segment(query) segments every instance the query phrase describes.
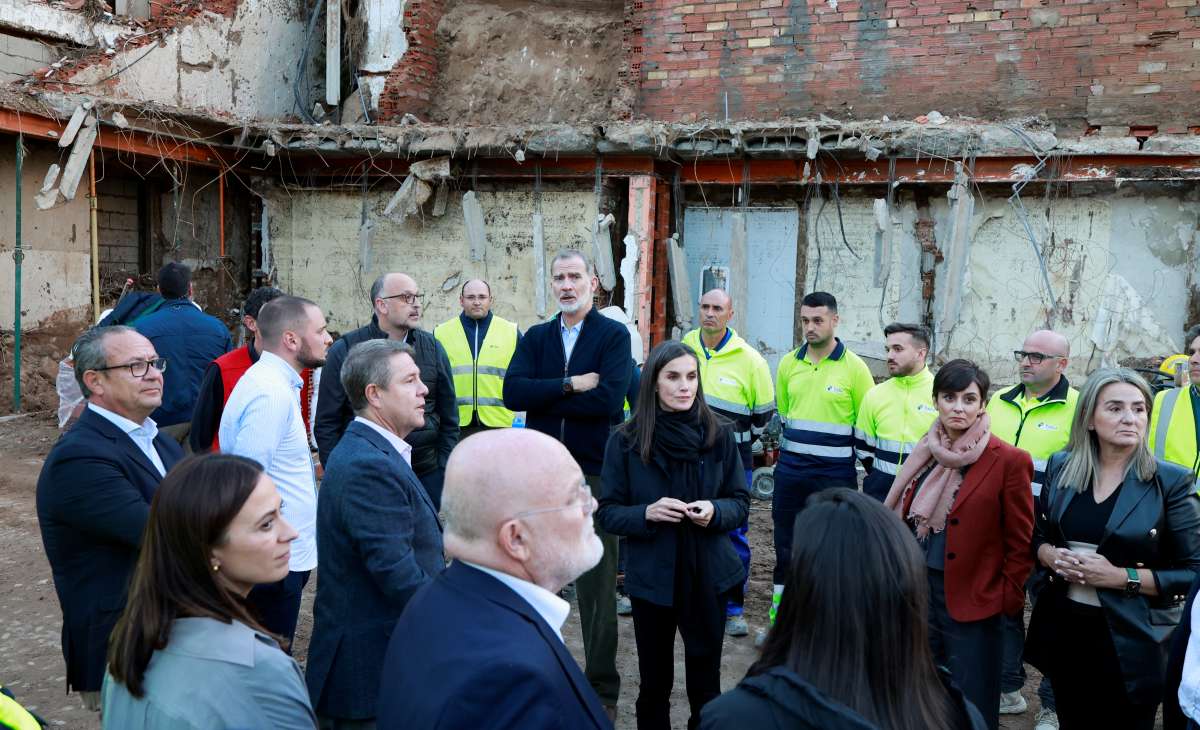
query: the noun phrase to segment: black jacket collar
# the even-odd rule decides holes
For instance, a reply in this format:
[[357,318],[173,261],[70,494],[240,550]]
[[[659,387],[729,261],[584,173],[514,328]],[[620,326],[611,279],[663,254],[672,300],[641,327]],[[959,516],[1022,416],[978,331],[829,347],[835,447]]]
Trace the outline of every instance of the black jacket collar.
[[[1054,387],[1038,400],[1040,404],[1066,402],[1070,386],[1069,382],[1066,376],[1062,375]],[[1018,383],[1017,385],[1000,395],[1000,399],[1015,405],[1015,400],[1022,395],[1025,387],[1023,383]]]

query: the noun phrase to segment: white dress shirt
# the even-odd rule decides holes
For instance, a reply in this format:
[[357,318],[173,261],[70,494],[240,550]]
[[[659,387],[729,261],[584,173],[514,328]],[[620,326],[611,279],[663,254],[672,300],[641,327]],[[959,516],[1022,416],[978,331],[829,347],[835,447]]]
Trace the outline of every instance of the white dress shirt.
[[156,423],[148,417],[139,425],[128,419],[93,403],[89,402],[88,409],[106,419],[124,432],[146,456],[159,472],[161,476],[165,476],[166,471],[164,464],[153,443],[158,431]]
[[286,361],[269,352],[263,352],[257,362],[249,368],[236,385],[222,413],[219,431],[221,452],[243,456],[258,461],[275,484],[282,498],[281,513],[300,535],[291,545],[290,571],[312,571],[317,565],[316,524],[317,493],[311,452],[300,408],[300,390],[304,380]]
[[487,567],[466,561],[460,561],[465,564],[484,572],[500,581],[516,593],[536,611],[562,641],[561,630],[569,614],[570,604],[555,594],[535,584]]
[[1177,693],[1181,710],[1183,714],[1194,721],[1200,722],[1200,600],[1195,600],[1190,615],[1182,618],[1190,622],[1191,634],[1186,649],[1180,684]]
[[395,449],[411,468],[411,457],[412,447],[399,436],[368,419],[360,416],[356,416],[354,421],[362,424],[372,429],[386,439],[391,446]]

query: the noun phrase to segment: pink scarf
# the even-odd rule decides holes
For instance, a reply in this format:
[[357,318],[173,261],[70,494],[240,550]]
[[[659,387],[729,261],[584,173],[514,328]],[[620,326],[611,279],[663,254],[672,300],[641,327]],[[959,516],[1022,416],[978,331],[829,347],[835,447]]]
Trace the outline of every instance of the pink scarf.
[[[921,439],[903,464],[892,484],[884,504],[902,518],[915,525],[917,538],[923,540],[931,531],[937,533],[942,531],[963,479],[962,467],[975,463],[986,447],[990,437],[990,418],[984,411],[972,426],[952,443],[939,418],[935,420],[929,431]],[[931,460],[936,462],[905,514],[903,507],[918,478],[925,470]]]

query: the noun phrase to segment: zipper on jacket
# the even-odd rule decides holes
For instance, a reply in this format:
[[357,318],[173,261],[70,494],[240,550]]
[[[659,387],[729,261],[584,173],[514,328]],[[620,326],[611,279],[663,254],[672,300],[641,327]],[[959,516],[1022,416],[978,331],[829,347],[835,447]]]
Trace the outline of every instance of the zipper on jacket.
[[1025,422],[1029,415],[1039,408],[1048,405],[1065,403],[1065,401],[1054,400],[1056,401],[1041,402],[1031,408],[1027,411],[1022,410],[1022,416],[1014,437],[1014,445],[1018,445],[1019,441]]

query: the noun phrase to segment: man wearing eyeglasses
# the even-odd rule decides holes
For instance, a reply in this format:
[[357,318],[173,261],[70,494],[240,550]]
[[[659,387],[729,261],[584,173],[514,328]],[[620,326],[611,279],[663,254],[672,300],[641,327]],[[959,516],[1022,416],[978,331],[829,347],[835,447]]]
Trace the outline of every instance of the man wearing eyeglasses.
[[485,429],[512,426],[513,412],[504,407],[503,382],[520,338],[520,332],[514,323],[495,315],[491,310],[493,300],[489,284],[481,279],[470,279],[463,285],[459,299],[462,310],[460,315],[439,325],[433,333],[445,349],[452,367],[461,438]]
[[136,561],[152,496],[165,473],[184,457],[180,445],[160,430],[149,415],[162,404],[165,362],[148,339],[127,326],[95,327],[82,335],[72,349],[76,379],[88,405],[74,426],[54,445],[45,461],[37,484],[36,499],[40,530],[63,615],[63,651],[67,664],[67,689],[81,693],[85,708],[98,711],[108,635],[124,607],[127,587]]
[[[1020,383],[1010,388],[998,390],[987,406],[993,435],[1030,453],[1034,463],[1033,495],[1040,494],[1049,455],[1065,448],[1069,439],[1079,391],[1071,387],[1064,373],[1069,363],[1070,343],[1061,334],[1048,330],[1040,330],[1031,334],[1013,355],[1019,370]],[[1021,714],[1028,705],[1020,692],[1025,682],[1025,670],[1021,659],[1024,641],[1023,613],[1014,618],[1004,617],[1004,652],[1001,683],[1000,714]],[[1050,730],[1058,727],[1053,696],[1049,683],[1043,678],[1038,690],[1042,707],[1035,720],[1035,730]]]
[[412,467],[436,506],[440,506],[441,493],[446,461],[459,439],[459,421],[450,363],[444,348],[430,332],[419,329],[423,300],[414,278],[402,273],[386,273],[376,279],[370,290],[373,313],[369,324],[344,335],[330,348],[320,379],[314,430],[320,461],[324,463],[355,416],[340,379],[341,367],[350,349],[361,342],[374,339],[393,339],[413,347],[421,379],[429,391],[425,399],[425,424],[405,438],[412,447]]
[[455,561],[413,596],[392,633],[383,666],[378,715],[379,728],[425,728],[611,730],[609,716],[562,639],[562,628],[570,612],[570,604],[555,594],[600,561],[604,548],[592,525],[596,503],[577,461],[558,440],[528,428],[492,430],[469,438],[455,451],[447,467],[444,541],[446,554]]

